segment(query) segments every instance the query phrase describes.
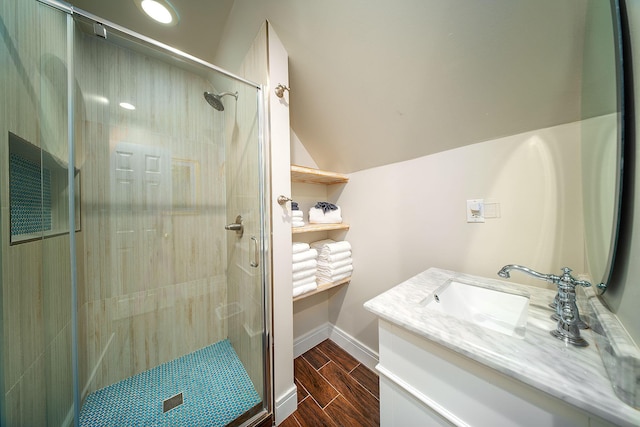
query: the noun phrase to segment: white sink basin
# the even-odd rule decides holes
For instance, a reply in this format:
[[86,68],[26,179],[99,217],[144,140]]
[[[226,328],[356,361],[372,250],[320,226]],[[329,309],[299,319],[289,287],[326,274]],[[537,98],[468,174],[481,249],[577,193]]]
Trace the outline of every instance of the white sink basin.
[[427,309],[438,312],[511,336],[524,339],[529,302],[528,295],[512,293],[508,291],[489,288],[473,284],[467,284],[453,279],[447,281],[431,295],[423,300],[423,304]]

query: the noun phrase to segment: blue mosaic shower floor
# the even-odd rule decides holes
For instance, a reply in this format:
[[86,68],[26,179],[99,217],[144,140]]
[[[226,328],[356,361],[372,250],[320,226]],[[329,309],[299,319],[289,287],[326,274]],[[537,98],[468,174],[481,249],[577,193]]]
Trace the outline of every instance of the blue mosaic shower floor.
[[[105,426],[119,427],[124,426],[202,426],[213,427],[226,425],[262,401],[243,366],[228,340],[223,340],[197,351],[133,376],[94,392],[87,397],[80,414],[80,425],[84,427]],[[183,393],[183,404],[163,413],[163,401],[181,392]]]

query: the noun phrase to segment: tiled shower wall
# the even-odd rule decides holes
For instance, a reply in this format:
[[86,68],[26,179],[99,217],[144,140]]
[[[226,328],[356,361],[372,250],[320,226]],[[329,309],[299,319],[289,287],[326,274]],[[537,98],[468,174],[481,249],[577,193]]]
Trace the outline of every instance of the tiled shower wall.
[[[34,1],[1,1],[0,6],[0,94],[0,207],[0,228],[2,276],[1,311],[2,329],[0,335],[0,388],[0,424],[8,426],[43,425],[61,425],[70,410],[72,402],[71,347],[71,314],[69,254],[69,237],[62,236],[10,245],[9,169],[8,137],[11,132],[36,146],[41,147],[63,162],[67,159],[66,64],[66,15]],[[37,32],[33,28],[47,28],[46,32]]]
[[[208,106],[202,95],[205,90],[214,90],[204,78],[139,53],[129,51],[89,35],[78,33],[76,40],[76,77],[80,94],[76,103],[77,162],[82,174],[82,237],[78,253],[78,265],[84,266],[79,282],[81,388],[85,394],[228,337],[226,319],[216,315],[216,308],[226,305],[226,201],[223,114]],[[135,112],[118,108],[117,103],[125,100],[136,105]]]
[[[247,155],[248,140],[258,137],[255,89],[244,88],[248,111],[216,112],[203,101],[202,91],[215,90],[204,77],[76,31],[74,43],[76,167],[80,172],[81,228],[75,235],[77,244],[80,389],[83,397],[94,390],[232,335],[238,351],[258,390],[262,392],[262,352],[261,277],[248,267],[251,235],[259,236],[256,188],[257,154]],[[0,3],[2,37],[0,134],[6,141],[0,144],[0,179],[2,280],[0,376],[2,387],[0,407],[3,425],[60,425],[70,417],[72,406],[71,344],[71,303],[69,238],[65,235],[9,246],[8,131],[62,159],[67,159],[66,106],[66,14],[33,1],[8,0]],[[228,212],[244,211],[249,231],[237,252],[227,255],[227,202],[234,204]],[[234,171],[225,163],[224,114],[229,114],[234,138],[227,148],[233,150],[233,167],[240,164],[251,167],[249,174]],[[233,270],[234,297],[227,300],[227,264],[243,268]],[[139,178],[153,173],[161,176],[150,191]],[[135,113],[120,109],[116,104],[124,99],[137,105]],[[238,195],[230,198],[225,185],[227,178]],[[239,299],[249,292],[254,298],[246,304]],[[228,314],[237,306],[243,307],[240,316]],[[128,170],[135,163],[140,173]],[[247,116],[249,129],[243,128]]]

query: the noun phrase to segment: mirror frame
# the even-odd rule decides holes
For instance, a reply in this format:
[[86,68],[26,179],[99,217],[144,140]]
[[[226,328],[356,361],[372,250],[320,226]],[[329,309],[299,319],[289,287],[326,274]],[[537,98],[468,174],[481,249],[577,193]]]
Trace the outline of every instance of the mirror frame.
[[616,60],[615,65],[617,105],[618,112],[617,137],[618,163],[617,168],[616,183],[612,230],[609,254],[605,267],[604,276],[596,281],[600,295],[605,294],[615,270],[621,227],[623,207],[629,202],[629,185],[633,177],[630,172],[632,169],[627,162],[632,158],[629,151],[633,146],[632,142],[633,138],[633,92],[630,41],[630,37],[625,0],[610,0],[615,43],[614,47]]

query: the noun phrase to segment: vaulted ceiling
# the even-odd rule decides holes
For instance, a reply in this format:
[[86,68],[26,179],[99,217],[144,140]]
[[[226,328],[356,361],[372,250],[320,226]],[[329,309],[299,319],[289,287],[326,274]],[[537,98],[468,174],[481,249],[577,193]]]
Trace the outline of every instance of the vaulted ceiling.
[[521,132],[579,120],[581,115],[582,56],[587,0],[492,0],[488,1],[442,0],[172,0],[182,19],[176,27],[165,27],[155,24],[141,14],[133,0],[72,0],[77,7],[230,70],[236,70],[263,21],[269,20],[289,53],[291,128],[320,167],[346,173],[392,163]]

